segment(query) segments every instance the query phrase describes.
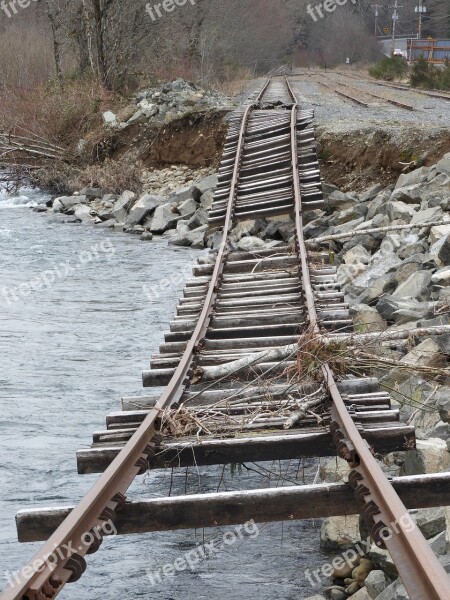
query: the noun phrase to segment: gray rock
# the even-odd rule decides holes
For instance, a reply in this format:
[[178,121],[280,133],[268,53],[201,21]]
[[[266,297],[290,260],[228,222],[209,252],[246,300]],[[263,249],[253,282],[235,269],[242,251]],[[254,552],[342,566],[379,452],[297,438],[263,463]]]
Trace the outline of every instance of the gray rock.
[[333,458],[320,469],[321,480],[326,483],[334,483],[342,481],[346,478],[348,478],[348,476],[351,471],[351,469],[347,461],[337,456]]
[[81,196],[83,195],[87,197],[89,200],[93,200],[102,197],[102,190],[99,188],[95,188],[88,187],[84,188],[79,192]]
[[141,241],[151,241],[153,238],[153,234],[149,232],[143,232],[140,238]]
[[363,333],[381,331],[385,331],[388,327],[386,322],[375,308],[364,304],[356,304],[351,307],[351,313],[354,319],[356,332]]
[[84,222],[88,222],[92,220],[91,217],[91,209],[86,205],[81,204],[79,205],[75,205],[73,210],[75,210],[73,214],[77,217],[76,218],[80,219]]
[[446,367],[446,362],[445,357],[443,356],[437,343],[432,338],[426,338],[420,343],[403,358],[401,362],[413,366]]
[[400,259],[405,259],[409,258],[417,254],[424,253],[428,250],[428,246],[425,240],[421,240],[411,244],[403,245],[397,253]]
[[392,194],[393,186],[390,186],[378,194],[375,199],[370,202],[368,206],[367,219],[369,220],[379,214],[386,215],[386,205]]
[[102,221],[96,225],[98,226],[96,227],[105,228],[114,228],[117,223],[118,222],[114,219],[110,219],[108,220]]
[[448,176],[450,176],[450,158],[444,158],[438,162],[436,166],[436,169],[438,173],[442,173]]
[[339,210],[351,207],[359,202],[357,196],[348,193],[344,193],[340,191],[333,191],[325,200],[325,204],[328,211],[333,211],[339,208]]
[[183,188],[170,196],[169,201],[172,202],[176,202],[180,204],[187,200],[193,199],[195,202],[199,202],[201,198],[201,193],[199,189],[195,186],[189,186],[184,188]]
[[148,194],[143,194],[132,207],[126,219],[125,224],[127,228],[133,227],[142,223],[149,215],[153,214],[156,208],[161,205],[164,201],[162,197]]
[[450,232],[444,239],[443,243],[442,243],[438,252],[437,255],[439,259],[442,263],[443,265],[448,266],[450,265]]
[[363,587],[358,591],[351,596],[351,600],[371,600],[371,598],[369,595],[366,587]]
[[112,216],[120,223],[125,223],[128,213],[136,198],[136,194],[130,191],[124,191],[116,202],[115,202],[113,210],[111,212]]
[[446,423],[441,420],[439,420],[431,431],[426,433],[429,437],[442,439],[442,440],[447,441],[450,439],[450,424]]
[[[434,553],[439,556],[445,555],[447,551],[447,542],[446,533],[447,532],[443,531],[428,541],[429,544]],[[449,590],[450,588],[450,580],[449,582]]]
[[446,529],[446,518],[444,508],[431,508],[429,509],[419,509],[413,517],[416,524],[426,539],[430,539],[433,538]]
[[191,229],[195,229],[199,227],[208,223],[208,214],[203,208],[199,208],[195,213],[189,220],[187,224],[190,230]]
[[399,201],[394,201],[390,200],[386,205],[386,211],[388,216],[391,221],[397,220],[401,220],[406,223],[410,223],[412,219],[416,212],[412,206],[408,205],[403,202]]
[[411,224],[418,223],[428,223],[438,221],[442,219],[443,215],[442,210],[438,207],[435,207],[421,210],[414,214],[411,220]]
[[418,184],[411,185],[399,188],[394,191],[390,199],[392,202],[400,201],[406,204],[415,204],[419,205],[421,201],[421,197],[424,192],[422,185]]
[[[357,296],[361,294],[369,287],[374,284],[375,280],[395,270],[402,262],[395,254],[390,255],[386,254],[381,254],[378,256],[374,256],[371,263],[366,270],[361,273],[353,282],[351,289],[347,290],[352,295]],[[394,278],[392,275],[392,280],[394,283]]]
[[103,114],[103,120],[105,125],[110,125],[108,126],[116,125],[117,123],[117,116],[111,111],[105,111]]
[[379,184],[375,184],[364,192],[359,195],[360,202],[367,202],[372,200],[383,190],[383,186]]
[[410,172],[406,174],[401,174],[399,178],[395,187],[396,190],[400,188],[412,185],[421,183],[426,181],[430,172],[430,168],[426,167],[421,167]]
[[172,206],[170,203],[166,203],[157,207],[154,213],[150,228],[151,232],[155,234],[161,234],[165,232],[170,229],[174,228],[179,220],[182,219],[182,216],[174,213],[172,210]]
[[394,321],[398,323],[422,319],[431,314],[433,309],[428,302],[420,302],[413,300],[408,300],[386,295],[379,300],[376,306],[379,313],[388,321]]
[[392,295],[395,297],[407,299],[426,300],[429,296],[430,290],[429,288],[432,277],[431,272],[427,271],[418,271],[411,274],[404,282],[400,284]]
[[389,586],[378,596],[377,600],[409,600],[409,596],[407,593],[405,588],[402,583],[398,580],[393,583]]
[[380,570],[374,570],[370,572],[365,581],[365,585],[369,596],[372,600],[375,600],[379,594],[385,590],[390,584],[391,582],[384,572]]
[[86,196],[82,195],[77,195],[75,196],[65,196],[57,198],[61,205],[64,211],[71,209],[77,205],[81,204],[86,203]]
[[200,204],[203,209],[208,210],[210,209],[213,203],[214,199],[214,192],[213,190],[209,190],[202,194],[202,195],[200,199]]
[[450,285],[450,266],[447,266],[438,270],[436,273],[432,275],[431,280],[434,284],[442,286],[446,286]]
[[450,455],[445,441],[438,438],[431,438],[427,440],[417,440],[417,445],[416,449],[410,450],[406,455],[404,469],[405,475],[413,475],[442,472],[450,469]]
[[262,240],[256,237],[248,236],[250,237],[244,237],[239,240],[236,247],[240,250],[249,252],[257,250],[266,249],[266,243]]
[[434,244],[443,238],[450,234],[450,223],[446,224],[434,226],[431,228],[429,238],[430,244]]
[[218,184],[218,175],[211,175],[207,177],[195,182],[194,185],[200,192],[201,195],[204,195],[207,191],[215,190]]
[[422,265],[418,262],[404,262],[400,265],[395,273],[394,279],[397,284],[400,284],[404,282],[413,274],[419,271]]
[[204,225],[196,229],[172,238],[169,242],[170,245],[183,246],[198,248],[204,248],[205,244],[204,241],[208,226]]
[[346,289],[348,285],[354,281],[356,277],[357,277],[365,270],[366,266],[361,263],[357,263],[348,265],[344,264],[340,265],[337,270],[337,281],[341,287]]
[[314,595],[304,599],[307,600],[325,600],[327,599],[323,596],[318,594]]
[[[395,281],[390,273],[376,278],[369,284],[357,298],[358,303],[363,304],[372,304],[384,295],[392,292],[395,288]],[[347,291],[349,294],[353,291],[351,287]]]
[[320,541],[321,548],[341,551],[352,547],[360,540],[359,519],[357,515],[343,517],[331,517],[323,520],[321,528]]
[[188,198],[182,202],[178,205],[177,209],[180,215],[184,217],[190,217],[195,214],[196,211],[198,207],[196,201],[192,198]]
[[371,257],[370,253],[360,244],[347,251],[343,256],[343,261],[348,265],[355,264],[359,264],[368,265],[370,261]]

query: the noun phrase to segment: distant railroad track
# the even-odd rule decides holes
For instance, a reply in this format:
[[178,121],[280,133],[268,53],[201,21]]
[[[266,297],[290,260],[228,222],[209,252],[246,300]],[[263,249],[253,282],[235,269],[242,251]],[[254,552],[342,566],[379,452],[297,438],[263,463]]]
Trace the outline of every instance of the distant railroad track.
[[[213,262],[195,266],[193,279],[188,281],[169,334],[143,377],[145,387],[167,385],[162,395],[124,400],[123,412],[108,416],[106,431],[95,432],[93,448],[78,452],[79,472],[104,472],[79,505],[69,511],[56,508],[20,512],[17,520],[20,540],[48,539],[13,584],[0,595],[1,600],[39,600],[56,597],[67,583],[79,580],[86,568],[85,555],[99,550],[101,539],[86,545],[86,532],[99,531],[105,522],[118,520],[126,533],[140,528],[124,525],[130,506],[125,494],[135,478],[153,468],[315,456],[331,454],[330,443],[351,466],[349,481],[374,540],[389,551],[412,600],[448,600],[448,577],[418,529],[410,530],[403,521],[408,511],[374,458],[372,448],[381,453],[414,445],[414,429],[401,425],[387,393],[380,391],[376,379],[336,376],[327,362],[319,365],[317,378],[301,380],[295,376],[299,349],[283,360],[273,358],[280,347],[319,339],[323,332],[352,331],[352,322],[325,245],[307,252],[303,231],[303,212],[324,206],[319,165],[315,145],[312,110],[301,110],[288,80],[270,80],[252,103],[232,116],[219,173],[220,181],[210,215],[210,224],[222,231],[222,241]],[[250,217],[271,217],[287,211],[295,221],[295,241],[271,250],[235,251],[230,237],[234,224]],[[205,515],[194,522],[181,508],[171,512],[170,506],[195,505],[195,496],[159,500],[160,529],[213,525],[233,521],[232,504],[237,495],[210,494],[200,496]],[[248,500],[258,498],[281,505],[276,515],[261,515],[261,519],[273,520],[299,514],[295,506],[283,504],[289,491],[281,490],[246,492]],[[169,418],[175,426],[180,417],[197,424],[200,435],[162,437]],[[280,417],[281,408],[294,417],[297,406],[305,406],[306,398],[321,419],[307,412],[286,430],[286,416]],[[396,534],[386,539],[382,532],[395,525]],[[259,503],[251,502],[247,510],[260,513]],[[242,514],[243,498],[236,505],[236,519]],[[58,558],[50,564],[44,560],[48,555]],[[75,553],[67,555],[66,548],[75,548]],[[252,360],[256,352],[268,353]],[[164,528],[160,520],[169,513]],[[292,373],[287,383],[286,370]]]

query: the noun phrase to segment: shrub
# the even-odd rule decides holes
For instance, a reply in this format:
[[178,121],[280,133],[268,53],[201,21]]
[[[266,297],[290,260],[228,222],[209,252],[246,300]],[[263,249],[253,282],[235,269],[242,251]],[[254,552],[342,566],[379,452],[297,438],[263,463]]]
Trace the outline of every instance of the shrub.
[[396,79],[400,79],[408,73],[408,65],[406,60],[403,57],[397,56],[390,58],[384,58],[369,69],[369,74],[376,79],[382,79],[388,81],[392,81]]
[[420,58],[413,65],[410,77],[410,84],[415,87],[420,87],[428,89],[433,89],[446,90],[450,89],[450,65],[448,60],[443,68],[434,65],[429,63],[424,59]]

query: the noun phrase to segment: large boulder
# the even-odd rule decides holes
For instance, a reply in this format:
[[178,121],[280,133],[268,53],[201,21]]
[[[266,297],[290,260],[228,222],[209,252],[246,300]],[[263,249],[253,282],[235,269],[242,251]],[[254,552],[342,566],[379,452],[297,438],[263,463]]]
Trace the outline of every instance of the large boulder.
[[437,172],[440,173],[450,176],[450,157],[445,158],[445,157],[439,161],[436,166]]
[[177,209],[180,215],[181,215],[185,218],[194,215],[198,207],[198,206],[196,202],[193,198],[188,198],[182,202],[178,205]]
[[422,167],[409,172],[410,173],[401,174],[397,181],[395,188],[396,190],[404,187],[421,183],[427,181],[428,176],[430,172],[430,167]]
[[448,266],[450,265],[450,230],[449,232],[445,237],[444,241],[441,245],[437,254],[438,258],[441,262],[443,265]]
[[353,282],[349,293],[356,297],[364,292],[367,288],[371,286],[376,279],[388,274],[392,274],[392,281],[394,286],[394,276],[393,271],[403,262],[394,254],[391,255],[378,253],[372,259],[371,263]]
[[373,200],[379,193],[383,191],[383,186],[380,184],[375,184],[359,195],[360,202],[367,202]]
[[408,451],[406,455],[404,467],[405,475],[416,475],[430,473],[438,473],[450,470],[450,454],[445,441],[438,438],[431,438],[427,440],[417,440],[416,445],[416,449]]
[[345,264],[349,265],[360,264],[364,265],[368,265],[371,259],[370,253],[360,244],[359,244],[345,252],[342,258]]
[[322,523],[320,539],[321,548],[325,549],[338,550],[338,551],[352,548],[356,543],[360,541],[359,518],[357,515],[342,517],[332,517],[325,519]]
[[398,580],[393,583],[384,590],[377,598],[377,600],[409,600],[409,596],[403,584]]
[[401,220],[406,223],[410,223],[412,219],[416,212],[412,206],[400,201],[394,201],[390,200],[386,205],[386,211],[388,216],[391,221],[397,220]]
[[372,570],[369,574],[365,580],[365,584],[369,597],[373,600],[390,585],[391,581],[382,570]]
[[152,233],[157,234],[161,234],[165,232],[170,229],[174,228],[179,220],[183,218],[182,216],[173,212],[171,203],[165,203],[165,204],[158,206],[155,210],[151,224],[150,229]]
[[202,196],[207,192],[211,190],[215,190],[218,184],[218,175],[213,174],[194,183],[194,185],[200,192]]
[[157,207],[161,205],[164,201],[162,197],[148,194],[143,194],[130,210],[125,222],[125,227],[130,228],[142,224],[145,219],[154,212]]
[[420,530],[426,539],[431,539],[446,529],[446,514],[444,508],[437,507],[439,508],[419,509],[415,515],[413,515],[413,519]]
[[415,300],[404,299],[392,296],[393,295],[386,295],[381,297],[376,306],[377,311],[388,321],[394,321],[398,323],[406,322],[425,318],[433,313],[433,307],[427,302],[419,302]]
[[450,222],[449,224],[437,225],[433,226],[430,230],[429,240],[430,244],[434,244],[440,240],[441,238],[446,237],[450,235]]
[[188,186],[179,190],[175,193],[170,196],[169,200],[176,203],[180,204],[187,200],[193,200],[196,202],[200,202],[202,194],[198,188],[194,185],[192,186]]
[[64,211],[68,211],[78,205],[87,203],[87,197],[84,195],[75,195],[73,196],[67,196],[59,197],[58,199]]
[[351,306],[351,313],[353,317],[355,325],[355,330],[360,333],[375,332],[385,331],[388,327],[387,322],[374,307],[363,304],[356,304]]
[[414,214],[411,220],[411,224],[420,223],[429,223],[441,221],[443,217],[443,210],[439,207],[431,207],[433,208],[428,208],[424,210],[421,210]]
[[169,243],[171,245],[191,247],[198,249],[201,249],[205,247],[205,238],[208,227],[209,226],[205,225],[194,230],[190,230],[175,237],[170,240]]
[[393,186],[390,186],[378,194],[373,200],[369,202],[368,206],[367,219],[369,220],[377,215],[382,214],[382,215],[386,214],[386,206],[392,194]]
[[358,196],[348,193],[344,193],[338,190],[332,192],[329,196],[325,198],[325,205],[328,211],[340,210],[350,208],[359,202]]
[[446,359],[437,343],[432,338],[427,338],[420,343],[412,350],[402,358],[401,363],[416,367],[435,367],[437,368],[446,366]]
[[438,270],[437,272],[432,275],[431,280],[435,285],[443,286],[447,286],[450,285],[450,266],[447,266],[443,268]]
[[430,284],[432,277],[431,271],[418,271],[411,274],[404,282],[400,284],[392,295],[395,297],[407,299],[425,300],[429,297],[430,291]]
[[115,203],[112,211],[111,212],[112,217],[116,219],[120,223],[125,223],[128,213],[136,198],[136,193],[129,191],[124,191]]

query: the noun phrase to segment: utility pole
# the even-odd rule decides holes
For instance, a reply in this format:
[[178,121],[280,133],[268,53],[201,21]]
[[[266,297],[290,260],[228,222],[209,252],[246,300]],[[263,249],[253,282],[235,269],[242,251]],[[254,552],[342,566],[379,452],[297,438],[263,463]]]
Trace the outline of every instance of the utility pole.
[[398,6],[398,0],[395,0],[394,11],[392,18],[393,20],[392,36],[391,49],[391,55],[393,55],[395,50],[396,29],[396,25],[399,18],[398,13],[398,9],[403,7],[402,6]]
[[378,25],[379,9],[383,8],[383,6],[382,5],[374,4],[376,5],[371,5],[375,12],[375,37],[377,37],[378,31]]
[[427,10],[425,6],[423,6],[423,0],[419,0],[419,5],[420,6],[416,7],[416,12],[420,13],[419,14],[418,35],[418,39],[422,39],[423,21],[423,14],[425,14]]

